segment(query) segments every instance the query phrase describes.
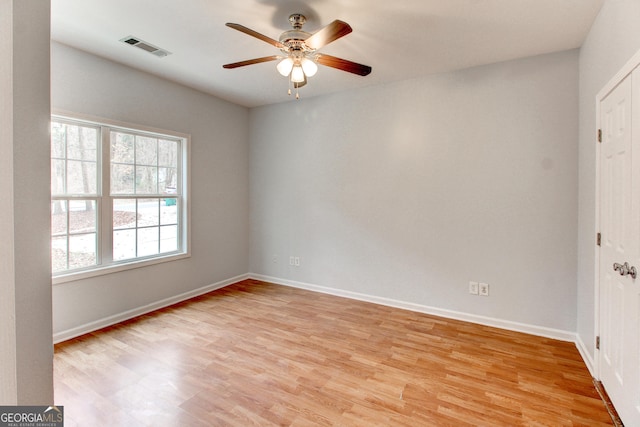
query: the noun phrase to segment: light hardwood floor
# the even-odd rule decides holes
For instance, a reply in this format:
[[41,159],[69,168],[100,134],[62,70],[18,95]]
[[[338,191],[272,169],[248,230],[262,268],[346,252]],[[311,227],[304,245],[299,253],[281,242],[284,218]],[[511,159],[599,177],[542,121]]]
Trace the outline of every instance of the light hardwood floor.
[[311,426],[590,426],[613,425],[574,344],[255,281],[247,280],[177,305],[56,345],[54,361],[55,404],[64,405],[66,426]]

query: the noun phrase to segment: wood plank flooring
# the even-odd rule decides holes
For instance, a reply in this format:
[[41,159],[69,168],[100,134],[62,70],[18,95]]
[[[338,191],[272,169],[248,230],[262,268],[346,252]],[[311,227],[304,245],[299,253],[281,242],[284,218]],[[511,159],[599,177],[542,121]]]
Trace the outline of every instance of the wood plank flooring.
[[56,345],[54,361],[55,404],[64,405],[66,426],[408,426],[588,426],[613,425],[574,344],[462,322],[251,280],[247,280],[174,306]]

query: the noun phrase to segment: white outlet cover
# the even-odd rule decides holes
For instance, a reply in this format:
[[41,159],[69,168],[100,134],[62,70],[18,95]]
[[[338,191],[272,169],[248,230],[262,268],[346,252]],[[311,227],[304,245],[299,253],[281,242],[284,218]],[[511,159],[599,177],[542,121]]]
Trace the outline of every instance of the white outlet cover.
[[484,296],[489,296],[489,284],[485,283],[480,283],[479,286],[479,295]]
[[470,281],[469,284],[469,293],[474,295],[478,295],[479,293],[479,283],[477,282]]

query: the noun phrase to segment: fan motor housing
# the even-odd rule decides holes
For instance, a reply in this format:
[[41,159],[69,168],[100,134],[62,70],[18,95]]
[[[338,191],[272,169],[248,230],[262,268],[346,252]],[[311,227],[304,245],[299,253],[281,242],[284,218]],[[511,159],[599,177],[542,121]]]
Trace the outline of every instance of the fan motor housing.
[[294,30],[289,30],[282,33],[279,39],[280,43],[286,44],[290,42],[297,42],[305,40],[312,35],[305,31],[293,29]]
[[280,42],[286,45],[290,48],[295,48],[303,50],[308,50],[303,42],[312,35],[312,34],[302,30],[302,27],[306,21],[306,17],[298,12],[289,16],[289,21],[294,29],[282,33],[279,39]]

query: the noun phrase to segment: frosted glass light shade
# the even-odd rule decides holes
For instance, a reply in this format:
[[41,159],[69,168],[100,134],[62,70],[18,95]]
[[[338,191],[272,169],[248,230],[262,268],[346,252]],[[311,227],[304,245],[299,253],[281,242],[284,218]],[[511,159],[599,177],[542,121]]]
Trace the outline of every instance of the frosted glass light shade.
[[300,83],[304,81],[305,77],[304,71],[303,70],[301,66],[295,65],[297,66],[294,66],[291,72],[291,81],[295,83]]
[[289,76],[289,75],[292,71],[293,66],[294,64],[292,59],[290,58],[284,58],[279,64],[278,62],[277,68],[278,72],[283,76]]
[[317,65],[311,60],[307,58],[303,58],[301,61],[301,65],[305,75],[308,77],[311,77],[315,75],[318,69]]

